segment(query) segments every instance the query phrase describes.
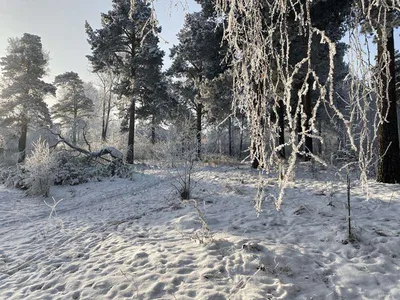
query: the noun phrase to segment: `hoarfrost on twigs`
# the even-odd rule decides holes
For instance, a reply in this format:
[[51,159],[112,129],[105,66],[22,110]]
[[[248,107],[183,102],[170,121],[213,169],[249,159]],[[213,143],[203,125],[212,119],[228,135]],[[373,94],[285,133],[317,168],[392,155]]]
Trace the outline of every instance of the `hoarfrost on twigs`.
[[[312,151],[313,140],[323,142],[324,138],[317,129],[317,112],[325,109],[334,126],[344,131],[347,138],[345,148],[358,154],[358,161],[353,162],[360,168],[361,179],[364,185],[371,167],[381,162],[390,146],[379,146],[379,155],[372,146],[377,140],[379,128],[388,122],[387,118],[390,110],[389,89],[390,67],[390,55],[386,42],[399,22],[400,0],[352,1],[315,0],[291,1],[285,0],[275,1],[255,0],[216,0],[214,5],[217,15],[224,17],[224,39],[228,42],[230,49],[229,55],[233,57],[234,109],[243,111],[247,116],[251,136],[250,157],[256,158],[260,167],[267,173],[280,164],[281,192],[277,195],[276,204],[277,210],[281,207],[284,191],[294,171],[298,156],[325,164],[324,158]],[[370,62],[370,50],[363,45],[366,38],[366,32],[373,32],[379,41],[381,52],[378,65]],[[340,43],[347,29],[349,37],[347,55],[356,54],[350,57],[346,78],[340,74],[342,70],[338,69],[338,60],[342,60],[346,47]],[[291,150],[287,163],[282,166],[279,158],[285,147]],[[346,94],[337,93],[338,84]],[[325,55],[326,59],[316,60],[318,56]],[[280,139],[284,132],[286,139]],[[364,31],[359,33],[361,27]]]

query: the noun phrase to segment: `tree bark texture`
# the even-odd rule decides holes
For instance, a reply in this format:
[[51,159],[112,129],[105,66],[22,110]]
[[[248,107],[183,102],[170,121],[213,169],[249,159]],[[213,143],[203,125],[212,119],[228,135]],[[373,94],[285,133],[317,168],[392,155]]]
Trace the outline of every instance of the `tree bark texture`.
[[[74,97],[74,103],[73,120],[72,137],[72,142],[75,147],[77,144],[77,121],[78,113],[77,104],[77,100],[75,96]],[[74,91],[75,93],[75,90]]]
[[[308,89],[306,94],[304,95],[303,100],[303,105],[304,111],[306,115],[305,128],[307,134],[310,134],[311,127],[310,125],[310,121],[312,114],[311,92],[311,87],[312,83],[310,78],[308,81]],[[309,161],[312,157],[308,154],[313,152],[313,143],[312,138],[306,135],[305,138],[305,152],[306,154],[304,158],[305,161]]]
[[134,143],[135,123],[135,116],[136,112],[135,101],[133,98],[131,104],[129,114],[130,114],[129,123],[128,143],[128,148],[126,161],[129,165],[134,163]]
[[232,119],[231,115],[228,119],[228,136],[229,142],[228,140],[229,146],[229,156],[233,156],[232,145]]
[[244,126],[245,116],[243,113],[241,116],[241,127],[240,134],[239,151],[238,158],[240,159],[242,158],[243,146],[243,130]]
[[110,112],[111,108],[110,101],[109,99],[107,104],[106,102],[107,102],[105,98],[103,98],[102,109],[102,134],[101,132],[102,141],[106,142],[107,140],[107,135],[109,120]]
[[153,146],[156,142],[156,126],[155,117],[153,114],[152,118],[151,133],[151,142]]
[[196,128],[197,146],[197,153],[198,159],[201,159],[202,149],[202,120],[203,108],[203,104],[199,103],[198,103],[196,107]]
[[[283,100],[280,100],[278,104],[279,106],[278,110],[279,126],[280,131],[279,134],[279,141],[278,139],[279,145],[281,145],[285,144],[285,129],[284,118],[285,108]],[[283,147],[279,152],[280,157],[282,158],[286,158],[285,147]]]
[[26,146],[27,140],[28,124],[29,123],[25,122],[21,125],[21,131],[19,139],[18,148],[19,152],[18,163],[21,163],[25,161],[26,155]]
[[378,149],[379,157],[378,164],[377,181],[385,183],[400,183],[400,158],[399,147],[398,126],[398,122],[397,118],[395,70],[394,41],[393,28],[388,35],[386,43],[386,48],[389,53],[389,69],[390,73],[389,78],[385,67],[386,63],[383,58],[384,54],[384,42],[381,34],[380,33],[378,44],[378,61],[380,68],[380,75],[382,83],[381,96],[380,94],[382,100],[380,108],[380,113],[384,116],[387,112],[387,117],[385,122],[379,126],[378,133]]
[[[311,92],[311,78],[308,81],[308,89],[305,95],[301,96],[301,100],[303,107],[303,111],[306,116],[306,120],[303,122],[301,114],[299,114],[297,122],[298,142],[300,143],[302,139],[302,134],[309,133],[310,127],[309,121],[310,121],[312,113]],[[306,136],[304,137],[305,141],[302,149],[306,155],[299,154],[298,152],[297,157],[306,160],[304,161],[309,161],[311,157],[307,153],[313,153],[313,143],[311,137]],[[297,88],[301,89],[301,85]],[[304,133],[303,130],[303,125],[304,127]]]

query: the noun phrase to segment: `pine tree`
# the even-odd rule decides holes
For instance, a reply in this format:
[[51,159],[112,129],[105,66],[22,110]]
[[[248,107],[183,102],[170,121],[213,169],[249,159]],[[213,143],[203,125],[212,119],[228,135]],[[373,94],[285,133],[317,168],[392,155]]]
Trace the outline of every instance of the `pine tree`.
[[146,0],[135,0],[131,10],[131,5],[130,0],[113,0],[113,5],[111,10],[107,13],[102,13],[102,29],[93,30],[86,21],[86,32],[88,35],[88,41],[91,46],[92,51],[92,55],[87,56],[92,65],[94,72],[103,71],[110,68],[115,74],[119,74],[119,80],[114,89],[119,95],[130,99],[130,104],[125,119],[128,120],[128,148],[126,162],[132,164],[134,160],[134,142],[136,109],[136,105],[140,97],[140,92],[142,89],[140,77],[140,70],[148,67],[147,63],[140,58],[149,57],[143,54],[147,51],[152,52],[152,51],[159,52],[160,51],[147,45],[153,45],[158,39],[155,35],[161,31],[161,29],[153,26],[151,19],[152,13],[150,5]]
[[140,66],[137,71],[136,94],[137,94],[140,105],[137,110],[137,118],[146,119],[150,119],[151,131],[151,141],[154,145],[156,141],[156,127],[164,120],[168,118],[169,98],[167,92],[167,84],[165,75],[162,70],[164,52],[160,50],[158,45],[159,41],[157,36],[149,35],[138,54],[138,61],[140,62]]
[[48,94],[54,95],[56,88],[51,84],[45,82],[41,79],[46,75],[46,69],[48,62],[48,55],[42,50],[41,37],[26,33],[20,38],[14,38],[9,40],[9,44],[6,56],[1,58],[0,64],[2,68],[3,76],[6,82],[6,86],[2,91],[1,96],[4,100],[1,106],[0,111],[2,121],[7,125],[17,125],[20,129],[20,134],[18,146],[19,154],[18,162],[24,162],[26,154],[26,143],[29,124],[45,125],[49,125],[51,122],[49,110],[43,98]]
[[233,157],[233,147],[232,124],[233,114],[232,110],[233,88],[233,82],[232,75],[228,70],[211,80],[206,82],[202,88],[203,89],[202,93],[204,96],[204,106],[207,113],[207,119],[210,124],[218,124],[218,128],[222,128],[223,122],[226,126],[228,133],[228,154]]
[[[243,99],[248,97],[240,97],[237,93],[249,94],[247,105],[239,104],[247,110],[252,130],[251,137],[251,155],[253,159],[252,167],[257,167],[267,152],[285,159],[285,126],[287,125],[291,134],[296,129],[297,142],[293,140],[294,135],[290,136],[290,143],[293,149],[292,153],[296,152],[306,160],[310,160],[313,153],[313,138],[318,135],[312,124],[316,118],[316,113],[320,104],[321,92],[315,91],[315,86],[327,85],[330,67],[330,45],[321,42],[321,36],[316,35],[311,38],[312,32],[310,28],[314,28],[324,33],[336,46],[337,51],[334,57],[335,66],[342,70],[347,68],[343,62],[345,46],[338,42],[345,33],[345,28],[343,24],[346,19],[350,6],[350,1],[346,0],[312,1],[299,1],[291,7],[287,2],[287,12],[280,11],[275,4],[259,1],[254,7],[260,17],[261,23],[255,22],[259,28],[252,30],[259,35],[253,38],[255,45],[248,47],[253,41],[244,41],[248,38],[241,32],[250,31],[254,20],[246,15],[236,17],[244,27],[238,31],[234,44],[236,54],[245,51],[251,52],[242,55],[235,61],[237,72],[242,75],[239,80],[241,87],[235,89],[237,98]],[[343,71],[335,73],[334,82],[344,79]],[[300,20],[304,27],[297,26]],[[242,89],[251,89],[245,93]],[[253,59],[249,54],[254,53]],[[271,138],[271,142],[264,141]]]
[[395,63],[396,81],[396,89],[397,101],[400,101],[400,51],[398,50],[396,50],[395,53]]
[[377,100],[376,104],[379,112],[378,143],[378,160],[377,181],[385,183],[400,183],[400,153],[396,93],[396,87],[395,44],[394,28],[400,26],[400,13],[394,0],[381,0],[377,3],[369,0],[363,0],[362,6],[355,6],[355,8],[361,16],[361,23],[363,31],[374,34],[377,45],[377,49],[376,66],[374,71]]
[[[378,164],[377,181],[387,183],[400,183],[400,159],[399,138],[397,112],[396,91],[395,55],[394,40],[394,33],[393,28],[389,28],[386,38],[379,29],[378,32],[378,64],[380,72],[380,79],[381,83],[378,88],[378,92],[381,99],[379,108],[380,112],[386,118],[380,125],[378,131],[379,136],[378,141],[379,159]],[[388,59],[385,58],[385,48],[388,53]]]
[[72,144],[76,146],[78,138],[78,132],[80,125],[84,123],[85,118],[87,119],[93,111],[94,106],[92,100],[85,95],[84,87],[84,83],[76,72],[67,72],[55,77],[54,85],[58,87],[58,93],[60,96],[57,103],[52,108],[52,114],[54,119],[59,119],[62,126],[71,126],[72,136]]
[[216,28],[217,23],[215,19],[206,17],[202,11],[186,15],[184,27],[178,35],[179,44],[173,47],[170,55],[173,60],[172,66],[167,72],[183,80],[187,80],[192,82],[196,91],[196,96],[191,101],[192,108],[196,113],[196,127],[197,149],[198,158],[201,158],[202,120],[204,112],[204,100],[201,94],[201,88],[206,80],[211,80],[226,70],[227,66],[223,59],[225,55],[221,47],[222,37],[222,24]]
[[[293,69],[307,56],[310,50],[310,59],[304,64],[295,78],[295,83],[296,91],[295,100],[302,108],[304,116],[298,115],[298,129],[299,139],[304,138],[304,160],[310,160],[310,154],[314,153],[312,136],[316,134],[315,128],[312,128],[311,120],[316,118],[314,110],[316,106],[315,100],[320,96],[318,92],[313,92],[313,84],[327,84],[329,78],[330,62],[329,58],[330,52],[330,47],[325,43],[321,43],[320,36],[315,36],[310,39],[310,32],[299,33],[298,29],[294,26],[291,33],[290,64]],[[346,45],[340,41],[346,32],[345,22],[347,21],[350,11],[352,1],[346,0],[329,0],[325,1],[314,1],[310,3],[310,9],[305,18],[304,22],[311,22],[311,26],[323,32],[331,41],[335,43],[336,53],[334,57],[334,67],[335,72],[333,76],[334,89],[338,88],[338,83],[342,82],[348,72],[347,67],[343,60],[345,55]],[[296,23],[295,16],[291,16],[290,22]]]
[[141,95],[141,106],[137,110],[138,118],[150,120],[151,132],[151,143],[155,145],[156,139],[156,130],[159,125],[163,122],[168,120],[170,116],[170,110],[174,108],[173,99],[169,96],[168,91],[168,84],[164,74],[160,73],[155,75],[154,79],[146,84],[147,89],[144,89]]

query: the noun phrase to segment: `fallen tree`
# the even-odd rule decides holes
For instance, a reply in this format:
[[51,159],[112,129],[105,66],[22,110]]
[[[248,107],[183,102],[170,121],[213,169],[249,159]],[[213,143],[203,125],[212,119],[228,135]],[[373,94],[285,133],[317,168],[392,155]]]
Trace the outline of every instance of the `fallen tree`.
[[[56,148],[58,144],[62,143],[66,145],[72,149],[90,157],[93,157],[100,158],[108,162],[113,162],[118,159],[119,163],[123,163],[123,153],[114,147],[110,146],[104,147],[97,151],[93,152],[89,151],[85,149],[72,144],[59,133],[54,132],[50,130],[50,132],[58,137],[58,141],[53,145],[49,147],[52,148]],[[112,160],[102,157],[107,154],[111,156]]]

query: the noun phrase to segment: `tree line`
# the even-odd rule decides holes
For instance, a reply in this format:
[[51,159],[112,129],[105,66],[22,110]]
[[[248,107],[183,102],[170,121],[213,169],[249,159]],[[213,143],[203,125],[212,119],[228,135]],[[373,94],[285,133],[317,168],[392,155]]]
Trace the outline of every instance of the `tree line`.
[[[68,72],[56,76],[53,83],[44,83],[48,58],[42,48],[40,37],[28,34],[10,40],[7,55],[0,60],[3,76],[1,119],[3,126],[15,126],[19,131],[19,162],[25,159],[27,132],[30,125],[48,126],[56,120],[64,130],[69,130],[73,145],[78,143],[79,132],[84,132],[94,110],[93,98],[100,98],[99,105],[101,125],[93,130],[95,135],[107,142],[110,120],[114,106],[119,110],[120,130],[127,133],[126,162],[132,164],[135,159],[135,135],[137,119],[146,120],[151,132],[150,141],[155,144],[157,128],[174,126],[180,130],[187,125],[183,120],[190,120],[190,133],[196,142],[196,156],[201,160],[204,150],[205,125],[224,127],[228,136],[228,154],[233,156],[232,143],[240,138],[239,154],[245,151],[242,134],[245,127],[249,133],[249,151],[253,167],[267,169],[277,163],[287,162],[287,175],[291,172],[296,159],[323,161],[322,144],[334,136],[337,140],[335,150],[342,149],[357,152],[358,145],[373,145],[371,152],[375,153],[376,180],[383,182],[400,182],[400,156],[396,100],[400,93],[400,54],[394,50],[395,29],[400,23],[398,0],[345,0],[257,1],[197,0],[202,10],[186,15],[184,26],[178,34],[179,43],[171,48],[172,65],[163,72],[164,53],[159,46],[161,29],[154,17],[150,0],[112,0],[112,8],[101,15],[101,27],[96,29],[86,22],[85,29],[91,50],[87,57],[101,84],[92,94],[76,72]],[[375,62],[368,67],[368,80],[363,80],[363,74],[355,74],[351,63],[344,58],[352,45],[343,38],[347,35],[351,36],[356,31],[365,36],[373,36],[378,51]],[[50,111],[44,101],[45,95],[55,95],[57,90],[58,101]],[[241,136],[232,137],[234,126],[241,128]],[[367,109],[376,111],[377,124]],[[365,100],[365,106],[359,110],[360,103]],[[325,149],[331,155],[334,149]]]

